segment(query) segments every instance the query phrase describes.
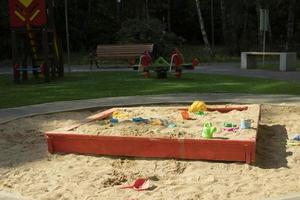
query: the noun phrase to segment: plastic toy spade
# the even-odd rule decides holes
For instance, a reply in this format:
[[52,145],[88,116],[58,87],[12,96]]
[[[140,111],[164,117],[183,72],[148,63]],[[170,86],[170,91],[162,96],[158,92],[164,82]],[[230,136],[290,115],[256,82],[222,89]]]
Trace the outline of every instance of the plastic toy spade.
[[195,119],[190,117],[189,113],[186,111],[182,111],[181,114],[183,119],[186,120],[195,120]]
[[149,189],[151,187],[150,184],[150,180],[148,179],[140,178],[136,180],[135,180],[133,184],[128,186],[124,186],[120,188],[122,189],[131,188],[137,191],[141,191]]

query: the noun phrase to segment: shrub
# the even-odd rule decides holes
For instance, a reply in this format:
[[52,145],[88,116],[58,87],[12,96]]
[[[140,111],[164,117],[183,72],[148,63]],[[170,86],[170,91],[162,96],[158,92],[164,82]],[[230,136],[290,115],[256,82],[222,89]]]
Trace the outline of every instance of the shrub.
[[183,38],[177,37],[175,33],[171,32],[165,32],[166,27],[161,21],[155,18],[152,18],[147,21],[142,20],[138,19],[130,19],[124,22],[121,27],[117,34],[119,44],[120,43],[155,43],[159,45],[159,56],[168,56],[171,52],[174,47],[182,44]]

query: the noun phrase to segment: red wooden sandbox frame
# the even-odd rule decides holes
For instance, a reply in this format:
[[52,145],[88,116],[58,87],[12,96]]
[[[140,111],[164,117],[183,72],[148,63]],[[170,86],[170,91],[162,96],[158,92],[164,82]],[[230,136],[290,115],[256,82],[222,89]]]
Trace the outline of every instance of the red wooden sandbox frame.
[[[89,117],[79,124],[63,129],[63,131],[59,130],[48,132],[46,132],[46,136],[48,145],[48,151],[51,153],[68,153],[91,154],[114,156],[121,156],[157,158],[174,158],[179,159],[202,160],[229,161],[234,161],[245,162],[249,164],[255,162],[256,137],[243,140],[204,139],[185,139],[163,138],[133,137],[123,136],[105,136],[81,134],[71,132],[76,128],[91,121],[103,119],[112,114],[117,108],[113,108]],[[258,116],[260,119],[260,110]]]

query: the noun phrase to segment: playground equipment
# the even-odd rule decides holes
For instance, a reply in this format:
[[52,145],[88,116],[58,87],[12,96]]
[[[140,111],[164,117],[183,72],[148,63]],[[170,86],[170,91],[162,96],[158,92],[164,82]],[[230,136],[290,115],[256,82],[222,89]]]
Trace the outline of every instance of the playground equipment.
[[147,51],[145,51],[143,55],[140,58],[138,66],[138,71],[143,71],[144,73],[144,77],[147,78],[150,76],[150,71],[154,71],[157,73],[157,77],[160,78],[167,78],[167,72],[169,71],[170,73],[175,72],[175,77],[180,78],[182,74],[182,68],[192,66],[193,70],[195,66],[199,64],[199,62],[197,58],[193,59],[191,64],[185,63],[184,64],[184,59],[183,55],[180,51],[179,49],[175,48],[171,54],[170,63],[167,61],[162,57],[157,58],[154,62],[152,62],[153,60],[151,54]]
[[[59,43],[54,20],[54,0],[9,0],[9,9],[10,23],[12,38],[12,52],[14,79],[15,83],[20,83],[21,80],[25,81],[28,80],[28,72],[32,71],[34,76],[37,77],[41,74],[46,82],[50,81],[51,78],[59,77],[63,77],[64,71],[61,47]],[[29,61],[32,65],[30,68],[28,65]]]

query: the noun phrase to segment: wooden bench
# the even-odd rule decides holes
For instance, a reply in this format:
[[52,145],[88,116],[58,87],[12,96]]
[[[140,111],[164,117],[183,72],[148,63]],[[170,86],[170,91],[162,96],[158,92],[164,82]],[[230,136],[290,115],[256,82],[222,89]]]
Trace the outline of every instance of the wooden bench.
[[130,65],[134,64],[130,61],[135,61],[135,59],[140,57],[145,51],[149,51],[151,54],[153,50],[153,44],[127,44],[125,45],[99,45],[97,46],[96,55],[97,60],[108,60],[106,59],[115,60],[126,60],[132,63]]
[[280,64],[279,69],[281,71],[292,71],[296,70],[297,54],[294,52],[242,52],[241,55],[241,68],[244,69],[255,69],[256,67],[256,57],[259,56],[279,56],[280,60]]

